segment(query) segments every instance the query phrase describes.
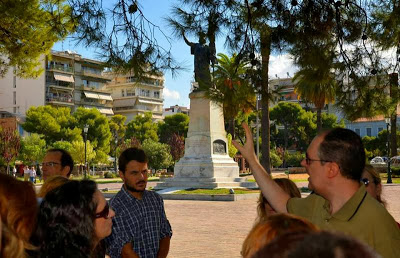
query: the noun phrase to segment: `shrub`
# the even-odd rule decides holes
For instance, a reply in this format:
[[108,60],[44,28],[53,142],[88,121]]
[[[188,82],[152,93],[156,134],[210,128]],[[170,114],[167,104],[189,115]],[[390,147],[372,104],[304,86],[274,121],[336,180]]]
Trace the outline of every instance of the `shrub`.
[[117,177],[114,173],[110,172],[105,172],[104,174],[104,178],[116,178]]
[[298,152],[292,153],[285,152],[285,157],[286,165],[289,167],[300,167],[301,165],[301,161],[305,158],[305,154],[302,153],[297,151]]
[[276,152],[277,151],[273,150],[270,153],[270,155],[271,163],[273,167],[277,167],[281,166],[283,162]]

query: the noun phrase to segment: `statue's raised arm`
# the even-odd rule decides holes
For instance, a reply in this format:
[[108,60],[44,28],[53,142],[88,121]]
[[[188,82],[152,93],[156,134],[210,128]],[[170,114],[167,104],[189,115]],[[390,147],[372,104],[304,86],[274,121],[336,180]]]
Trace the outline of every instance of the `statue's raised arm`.
[[206,42],[204,33],[199,33],[199,43],[193,43],[188,40],[182,31],[182,35],[186,44],[191,47],[191,54],[194,55],[194,66],[195,80],[198,84],[200,89],[205,89],[211,87],[210,61],[211,63],[213,55],[209,46],[205,44]]

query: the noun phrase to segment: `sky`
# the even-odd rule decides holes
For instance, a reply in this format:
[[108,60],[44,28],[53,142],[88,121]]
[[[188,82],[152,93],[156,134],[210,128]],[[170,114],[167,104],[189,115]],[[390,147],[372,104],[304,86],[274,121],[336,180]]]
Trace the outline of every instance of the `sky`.
[[[190,104],[188,96],[191,88],[191,81],[194,81],[193,66],[194,59],[190,52],[190,47],[186,45],[183,39],[173,38],[171,31],[164,19],[166,17],[171,14],[171,7],[179,2],[176,0],[154,0],[150,1],[144,0],[139,2],[139,6],[146,18],[163,30],[165,34],[171,37],[171,53],[178,63],[183,64],[185,69],[172,78],[171,72],[165,71],[165,81],[163,93],[164,95],[164,108],[176,105],[189,107]],[[271,79],[278,77],[285,78],[289,75],[293,76],[295,69],[289,57],[286,53],[281,55],[275,55],[270,57],[269,75]],[[85,48],[76,44],[67,39],[62,42],[56,43],[53,49],[57,51],[62,51],[71,50],[76,52],[86,58],[99,59],[95,49]],[[225,49],[223,45],[225,38],[219,37],[216,43],[217,53],[222,53],[229,54],[229,51]],[[160,42],[165,48],[169,48],[169,43],[160,36]],[[192,42],[198,42],[197,38],[187,38]]]

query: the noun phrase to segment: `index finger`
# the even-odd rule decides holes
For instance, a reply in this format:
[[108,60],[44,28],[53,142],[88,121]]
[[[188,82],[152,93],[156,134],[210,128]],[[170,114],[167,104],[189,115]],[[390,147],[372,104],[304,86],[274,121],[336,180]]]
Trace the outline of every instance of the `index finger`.
[[250,129],[247,123],[243,122],[242,125],[243,128],[245,132],[246,136],[246,142],[248,139],[252,139],[252,134]]

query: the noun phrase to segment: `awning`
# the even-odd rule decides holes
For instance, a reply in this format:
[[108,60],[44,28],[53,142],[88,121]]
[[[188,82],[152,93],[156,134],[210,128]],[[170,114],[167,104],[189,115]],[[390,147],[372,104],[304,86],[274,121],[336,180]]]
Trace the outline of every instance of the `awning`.
[[109,100],[112,101],[113,100],[111,96],[110,95],[102,94],[99,93],[99,95],[98,93],[99,99],[105,100]]
[[110,115],[114,115],[114,113],[112,109],[103,108],[99,108],[97,109],[101,112],[99,113]]
[[139,101],[138,99],[139,103],[149,104],[158,105],[163,104],[161,102],[157,102],[146,100],[139,99]]
[[74,83],[74,80],[73,75],[70,75],[58,73],[54,72],[54,78],[59,81],[62,81]]
[[84,91],[85,96],[88,98],[96,99],[100,99],[99,95],[96,93],[88,92]]

